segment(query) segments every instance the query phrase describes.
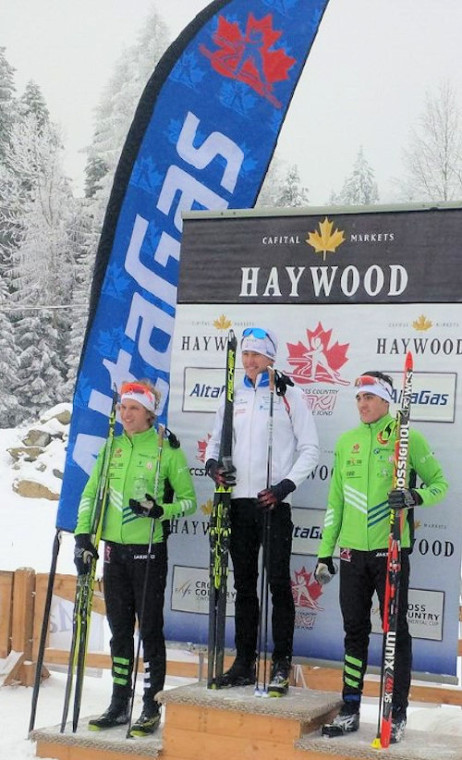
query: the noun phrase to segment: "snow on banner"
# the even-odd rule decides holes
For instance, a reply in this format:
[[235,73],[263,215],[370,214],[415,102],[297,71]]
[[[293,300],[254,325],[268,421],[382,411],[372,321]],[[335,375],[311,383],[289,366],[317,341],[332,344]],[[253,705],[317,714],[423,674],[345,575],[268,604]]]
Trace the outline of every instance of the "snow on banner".
[[157,66],[142,95],[120,159],[106,213],[96,259],[89,318],[74,396],[74,407],[62,489],[56,524],[57,529],[74,530],[79,497],[105,436],[111,401],[111,388],[123,380],[150,376],[162,393],[161,422],[167,419],[171,346],[175,316],[183,210],[252,207],[260,189],[295,88],[329,0],[216,0],[204,9],[168,49]]

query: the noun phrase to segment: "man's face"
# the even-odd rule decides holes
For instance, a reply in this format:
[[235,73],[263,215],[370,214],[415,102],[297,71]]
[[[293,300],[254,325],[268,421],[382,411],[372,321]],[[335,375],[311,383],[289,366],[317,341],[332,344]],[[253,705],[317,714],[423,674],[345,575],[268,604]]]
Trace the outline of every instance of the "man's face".
[[254,385],[258,375],[266,370],[268,366],[273,365],[273,360],[262,354],[250,351],[242,351],[242,363],[246,374]]
[[119,408],[120,416],[123,427],[126,433],[130,436],[135,433],[143,432],[149,429],[152,424],[152,414],[141,404],[137,401],[129,399],[125,399],[120,403]]
[[384,399],[374,394],[367,392],[358,392],[356,395],[357,406],[360,418],[362,422],[367,424],[374,423],[388,413],[389,405]]

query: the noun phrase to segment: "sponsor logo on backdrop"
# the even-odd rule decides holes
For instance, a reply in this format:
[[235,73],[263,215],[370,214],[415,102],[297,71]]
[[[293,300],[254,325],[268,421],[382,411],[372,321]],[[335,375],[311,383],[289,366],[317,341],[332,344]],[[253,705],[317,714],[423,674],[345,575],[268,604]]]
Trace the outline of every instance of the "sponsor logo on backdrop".
[[[225,389],[225,372],[224,368],[213,368],[185,367],[184,372],[184,377],[183,412],[204,412],[212,413],[216,412]],[[243,374],[243,370],[236,369],[236,384],[238,384]]]
[[[208,536],[209,530],[209,520],[206,521],[194,518],[173,518],[170,522],[170,531],[172,534],[184,536],[190,536],[193,538],[200,536]],[[202,505],[201,510],[207,516],[207,508],[208,502],[204,505]]]
[[455,546],[453,542],[449,540],[420,538],[414,541],[414,551],[416,551],[423,556],[438,557],[440,560],[449,558],[453,556],[455,551]]
[[[283,106],[274,93],[274,88],[277,83],[289,79],[289,71],[297,60],[288,55],[281,39],[282,32],[273,28],[273,19],[270,13],[258,21],[250,12],[244,30],[237,21],[229,21],[223,16],[219,15],[217,29],[212,38],[218,49],[211,51],[204,45],[199,46],[200,52],[209,59],[212,67],[218,74],[245,84],[277,108]],[[238,92],[233,92],[234,99],[238,97]],[[277,41],[277,49],[273,48]]]
[[322,595],[322,587],[314,578],[314,573],[308,572],[304,565],[298,570],[294,570],[291,581],[293,595],[296,611],[295,627],[298,629],[312,629],[316,619],[317,613],[322,611],[323,607],[319,603],[319,599]]
[[326,217],[322,223],[319,223],[319,230],[312,232],[310,232],[306,241],[314,250],[318,254],[322,254],[323,261],[325,262],[328,253],[335,253],[337,248],[345,241],[344,232],[337,229],[333,230],[333,222]]
[[[443,617],[445,592],[423,589],[409,588],[408,607],[408,620],[410,632],[413,638],[438,641],[443,641]],[[375,595],[371,617],[373,633],[383,634],[380,616],[378,600]]]
[[289,354],[287,361],[292,368],[292,372],[287,372],[296,384],[326,383],[345,386],[349,385],[349,381],[343,378],[340,373],[340,369],[347,363],[347,352],[350,344],[341,344],[336,341],[332,343],[332,329],[325,330],[320,321],[314,331],[306,329],[306,339],[295,344],[287,343]]
[[292,510],[293,534],[292,553],[302,555],[317,555],[317,552],[322,531],[322,525],[324,517],[324,511],[322,510],[297,508],[295,506]]
[[332,416],[336,405],[338,390],[334,389],[330,389],[310,388],[303,391],[310,407],[313,415],[318,416]]
[[[411,417],[413,421],[440,422],[447,422],[452,423],[455,421],[457,373],[413,372],[413,391],[411,401]],[[394,372],[388,372],[394,381],[393,401],[394,405],[400,405],[402,396],[402,373]],[[390,410],[392,414],[396,411],[392,405]]]
[[462,338],[448,337],[402,337],[377,337],[376,352],[379,355],[406,355],[410,350],[416,357],[420,355],[429,356],[436,356],[441,355],[445,356],[462,355]]
[[[196,614],[209,615],[209,593],[210,585],[208,569],[188,566],[174,565],[173,570],[171,601],[171,610]],[[234,605],[235,597],[233,573],[230,569],[228,573],[227,595],[226,616],[234,616]]]

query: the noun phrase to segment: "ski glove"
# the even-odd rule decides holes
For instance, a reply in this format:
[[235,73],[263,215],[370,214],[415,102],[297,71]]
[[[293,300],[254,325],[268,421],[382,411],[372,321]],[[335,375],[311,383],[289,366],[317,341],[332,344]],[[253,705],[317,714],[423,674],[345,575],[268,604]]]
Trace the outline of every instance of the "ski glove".
[[422,499],[419,493],[413,489],[403,488],[405,489],[394,489],[389,492],[388,497],[388,502],[391,509],[398,510],[409,508],[422,504]]
[[145,501],[140,501],[133,499],[129,499],[129,506],[134,514],[140,517],[147,517],[155,519],[163,518],[164,513],[163,509],[150,494],[146,493],[145,496]]
[[336,574],[337,570],[333,562],[332,557],[326,557],[322,558],[318,558],[317,563],[314,574],[315,575],[315,579],[320,585],[324,585],[330,582],[334,576]]
[[257,495],[257,507],[264,510],[272,510],[280,503],[284,501],[288,494],[294,491],[296,487],[294,483],[289,479],[283,479],[283,480],[267,489],[260,491]]
[[99,555],[92,542],[89,534],[84,533],[75,535],[74,562],[78,575],[85,575],[89,573],[91,568],[91,563],[93,559],[97,560]]
[[216,485],[221,487],[232,488],[236,486],[236,469],[232,464],[227,468],[220,464],[214,459],[207,459],[205,470],[206,468],[206,474],[213,479]]
[[279,371],[275,369],[274,374],[276,394],[279,396],[284,397],[286,393],[288,386],[294,387],[294,383],[290,377]]

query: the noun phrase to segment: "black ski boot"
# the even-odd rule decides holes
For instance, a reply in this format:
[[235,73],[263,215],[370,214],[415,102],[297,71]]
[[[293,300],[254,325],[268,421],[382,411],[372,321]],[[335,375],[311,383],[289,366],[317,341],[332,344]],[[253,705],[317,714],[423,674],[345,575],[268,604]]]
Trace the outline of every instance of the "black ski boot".
[[353,732],[358,730],[360,721],[359,708],[359,702],[344,702],[338,715],[334,718],[332,722],[324,725],[322,728],[322,735],[332,738],[342,736],[348,733]]
[[254,685],[256,680],[256,667],[254,661],[248,662],[237,657],[229,669],[229,670],[224,673],[219,680],[219,684],[220,688],[236,687]]
[[391,744],[395,744],[401,741],[404,735],[407,720],[406,709],[404,708],[397,708],[392,710],[392,721],[390,741]]
[[145,703],[141,715],[132,725],[130,731],[130,736],[135,737],[144,737],[153,734],[158,728],[160,724],[160,708],[158,703],[150,704]]
[[287,694],[289,687],[289,680],[291,668],[291,661],[288,659],[273,662],[271,678],[268,688],[268,696],[273,697],[281,697]]
[[89,720],[88,727],[89,729],[94,731],[107,729],[122,725],[127,724],[129,720],[129,699],[124,697],[113,697],[109,706],[101,716],[97,718]]

